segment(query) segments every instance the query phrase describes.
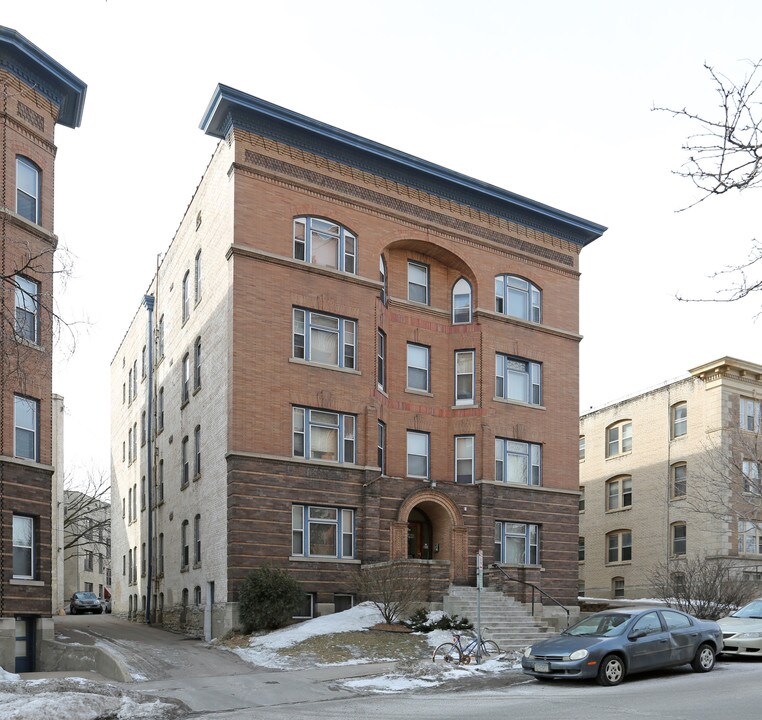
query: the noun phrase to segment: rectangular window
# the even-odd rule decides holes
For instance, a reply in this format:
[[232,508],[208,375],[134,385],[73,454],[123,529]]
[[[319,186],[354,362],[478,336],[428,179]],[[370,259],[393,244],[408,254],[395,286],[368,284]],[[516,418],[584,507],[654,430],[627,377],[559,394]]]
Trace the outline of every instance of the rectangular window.
[[762,401],[748,398],[740,397],[740,428],[747,431],[756,432],[760,432],[760,418],[762,414]]
[[15,331],[18,336],[34,344],[39,344],[39,284],[20,275],[15,275]]
[[618,577],[612,579],[612,593],[614,598],[624,597],[625,593],[625,585],[624,578]]
[[188,437],[186,436],[182,439],[181,448],[181,485],[184,486],[188,484],[190,472],[189,464]]
[[16,212],[24,218],[36,224],[40,224],[40,170],[30,161],[25,158],[16,157]]
[[14,395],[14,456],[38,462],[39,456],[39,401],[30,398]]
[[157,562],[157,572],[160,577],[164,574],[164,534],[160,533],[158,537]]
[[35,524],[33,517],[13,515],[13,578],[34,579],[36,559],[34,549]]
[[762,554],[762,533],[756,523],[749,521],[738,521],[738,552],[741,554]]
[[416,477],[429,479],[429,434],[412,431],[407,431],[407,475],[411,477]]
[[144,475],[141,479],[141,511],[145,510],[146,506],[146,478]]
[[455,352],[455,405],[470,405],[475,403],[475,352],[472,350],[461,350]]
[[339,559],[354,559],[355,553],[354,510],[344,508],[292,505],[292,552],[293,556],[316,557],[327,557]]
[[201,299],[202,294],[201,292],[202,274],[201,253],[200,249],[195,256],[194,273],[194,300],[197,305]]
[[759,462],[748,460],[743,460],[742,472],[743,472],[743,492],[759,495],[761,494],[760,483],[760,466]]
[[194,519],[194,564],[197,565],[201,563],[201,538],[200,515],[196,515]]
[[93,571],[93,551],[86,551],[84,559],[84,571]]
[[349,319],[324,314],[298,308],[293,308],[293,357],[311,362],[351,369],[356,369],[356,321]]
[[201,386],[201,339],[200,337],[196,339],[194,346],[194,390],[198,390]]
[[578,561],[582,563],[585,559],[585,537],[579,537],[578,542]]
[[164,427],[164,390],[162,386],[158,391],[157,398],[157,426],[158,433],[162,431]]
[[497,521],[495,525],[495,541],[496,561],[506,564],[515,565],[538,565],[540,561],[539,548],[539,540],[540,532],[539,525],[534,524]]
[[542,445],[500,438],[495,438],[496,481],[500,482],[525,484],[538,486],[542,484]]
[[407,389],[417,390],[427,392],[430,390],[429,360],[430,358],[430,349],[426,346],[409,343],[407,345]]
[[683,463],[672,466],[672,497],[674,498],[685,497],[687,488],[687,465]]
[[578,508],[579,512],[585,512],[585,487],[580,485],[579,491],[579,495]]
[[687,433],[687,403],[682,402],[677,404],[672,407],[672,439],[683,436]]
[[685,524],[676,524],[672,526],[672,555],[685,555],[687,546],[687,530]]
[[426,265],[410,261],[408,263],[408,300],[419,303],[429,305],[429,269]]
[[200,426],[196,426],[194,433],[195,458],[194,465],[194,476],[199,477],[201,473],[201,431]]
[[606,511],[614,511],[631,507],[632,503],[632,478],[628,477],[621,477],[621,478],[609,480],[606,485],[607,490]]
[[190,357],[188,353],[183,357],[182,364],[182,374],[181,399],[183,404],[187,403],[189,399],[190,371]]
[[386,434],[386,426],[383,422],[378,421],[377,452],[377,462],[382,475],[386,473],[385,456]]
[[586,440],[585,436],[579,436],[579,460],[581,461],[585,460],[586,444]]
[[471,484],[475,482],[475,459],[474,461],[475,449],[474,436],[457,436],[455,439],[455,480],[458,483]]
[[534,405],[542,405],[542,364],[496,353],[496,396],[503,399],[512,400]]
[[343,463],[355,463],[355,435],[356,417],[352,415],[299,407],[293,407],[293,456],[313,460],[320,460]]
[[377,332],[377,385],[380,390],[385,391],[386,387],[386,364],[385,360],[386,352],[386,335],[380,328]]
[[612,533],[607,536],[607,563],[625,562],[632,560],[632,536],[630,531],[621,531]]
[[159,319],[158,326],[158,338],[157,343],[158,347],[157,350],[158,358],[161,359],[164,357],[165,351],[165,345],[164,341],[165,337],[165,330],[164,315],[161,315]]
[[188,525],[188,521],[184,520],[181,526],[181,568],[187,568],[189,564]]

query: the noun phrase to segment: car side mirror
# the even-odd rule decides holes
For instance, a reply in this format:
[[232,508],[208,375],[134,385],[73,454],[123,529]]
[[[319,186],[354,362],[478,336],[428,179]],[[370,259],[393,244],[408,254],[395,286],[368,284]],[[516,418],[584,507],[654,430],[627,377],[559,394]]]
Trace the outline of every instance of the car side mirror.
[[628,639],[634,641],[646,636],[647,632],[644,630],[637,630],[639,631],[635,631],[628,636]]

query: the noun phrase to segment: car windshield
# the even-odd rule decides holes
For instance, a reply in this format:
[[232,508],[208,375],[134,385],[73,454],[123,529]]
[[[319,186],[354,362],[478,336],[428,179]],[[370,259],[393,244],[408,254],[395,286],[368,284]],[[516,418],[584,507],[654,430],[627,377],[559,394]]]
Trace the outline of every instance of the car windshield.
[[623,632],[630,616],[619,613],[601,613],[583,619],[563,632],[563,634],[577,636],[600,636],[611,637],[619,635]]
[[76,592],[76,597],[81,600],[97,600],[96,595],[92,592]]
[[756,599],[747,605],[739,609],[739,610],[732,614],[733,617],[746,618],[757,618],[762,619],[762,599]]

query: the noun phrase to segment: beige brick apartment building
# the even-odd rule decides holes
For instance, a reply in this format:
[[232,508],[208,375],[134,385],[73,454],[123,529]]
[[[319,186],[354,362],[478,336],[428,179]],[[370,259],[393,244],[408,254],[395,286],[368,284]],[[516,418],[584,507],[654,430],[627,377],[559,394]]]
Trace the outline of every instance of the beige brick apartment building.
[[0,257],[2,261],[2,321],[0,325],[0,396],[2,403],[0,434],[0,666],[7,670],[30,671],[38,665],[41,639],[52,635],[51,607],[53,602],[52,533],[52,508],[54,463],[51,378],[53,331],[53,255],[58,241],[54,231],[54,164],[56,153],[54,139],[56,124],[76,129],[81,122],[86,86],[79,79],[14,30],[0,26],[0,146],[2,150],[0,165]]
[[[210,635],[234,625],[238,583],[252,569],[269,562],[285,569],[301,582],[306,594],[303,617],[343,609],[355,601],[359,565],[409,558],[429,574],[432,600],[440,599],[450,583],[474,583],[476,553],[520,571],[563,602],[576,601],[578,365],[578,259],[581,248],[601,235],[603,227],[321,123],[222,85],[218,86],[200,127],[220,143],[150,286],[154,310],[139,309],[112,361],[112,474],[114,610],[141,617],[150,602],[152,619],[170,624],[201,627]],[[153,498],[152,537],[147,534]]]
[[669,571],[681,573],[680,560],[690,557],[731,558],[750,581],[756,581],[762,568],[762,535],[759,530],[762,518],[759,476],[760,450],[758,446],[762,400],[762,366],[728,357],[692,369],[688,377],[581,416],[580,423],[579,469],[581,486],[579,555],[580,591],[591,597],[651,597],[650,577],[657,564],[669,565]]

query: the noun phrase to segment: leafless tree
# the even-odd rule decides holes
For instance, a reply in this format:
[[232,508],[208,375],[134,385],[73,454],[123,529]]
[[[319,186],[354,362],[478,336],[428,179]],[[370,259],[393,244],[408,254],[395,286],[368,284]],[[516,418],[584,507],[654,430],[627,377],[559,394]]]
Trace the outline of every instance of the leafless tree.
[[370,601],[376,606],[386,624],[395,624],[401,616],[426,599],[426,581],[418,565],[403,561],[391,561],[362,566],[359,571],[358,586],[361,597]]
[[111,521],[110,506],[110,478],[104,474],[90,473],[84,483],[76,486],[72,478],[66,478],[64,495],[65,501],[64,524],[64,554],[67,559],[88,550],[108,558],[110,554]]
[[730,558],[704,557],[695,556],[660,563],[655,566],[649,576],[653,596],[676,608],[702,618],[713,619],[724,617],[756,596],[758,588],[743,577],[737,562]]

